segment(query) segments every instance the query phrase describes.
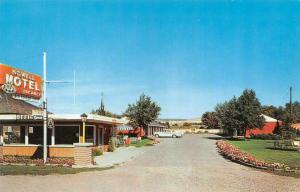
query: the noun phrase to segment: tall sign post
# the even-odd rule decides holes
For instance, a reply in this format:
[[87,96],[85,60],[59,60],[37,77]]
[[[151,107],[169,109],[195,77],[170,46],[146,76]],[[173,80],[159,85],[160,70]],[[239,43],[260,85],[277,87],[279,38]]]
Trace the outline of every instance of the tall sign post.
[[[47,105],[48,107],[47,100],[47,84],[52,83],[71,83],[71,81],[65,81],[59,80],[51,81],[47,81],[46,73],[47,71],[46,56],[46,52],[43,52],[43,159],[45,164],[47,161],[47,133],[48,123]],[[49,123],[53,125],[53,122]],[[51,128],[51,127],[52,126],[48,127]],[[53,129],[55,128],[53,127],[52,127]],[[75,80],[74,83],[75,84]],[[75,87],[75,85],[73,86]],[[75,79],[75,76],[74,77]]]
[[43,160],[45,164],[47,161],[47,97],[46,93],[47,89],[46,84],[47,86],[46,73],[46,52],[43,52]]
[[[13,98],[28,101],[39,101],[43,96],[43,159],[45,164],[47,161],[47,128],[53,128],[54,125],[53,120],[50,122],[50,126],[48,126],[47,103],[47,83],[72,83],[72,81],[60,81],[62,80],[54,81],[47,81],[46,74],[47,65],[46,62],[46,52],[43,52],[43,81],[40,76],[12,67],[8,66],[4,64],[0,63],[0,89],[7,93],[7,94],[11,94]],[[73,92],[75,93],[75,71],[74,74],[74,88]],[[75,102],[75,95],[74,96],[74,104]]]

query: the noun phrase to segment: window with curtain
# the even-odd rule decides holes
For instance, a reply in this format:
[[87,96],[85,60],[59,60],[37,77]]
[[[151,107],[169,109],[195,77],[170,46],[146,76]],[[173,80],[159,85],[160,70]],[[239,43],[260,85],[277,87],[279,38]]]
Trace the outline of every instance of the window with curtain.
[[3,139],[5,144],[25,144],[25,126],[3,126]]

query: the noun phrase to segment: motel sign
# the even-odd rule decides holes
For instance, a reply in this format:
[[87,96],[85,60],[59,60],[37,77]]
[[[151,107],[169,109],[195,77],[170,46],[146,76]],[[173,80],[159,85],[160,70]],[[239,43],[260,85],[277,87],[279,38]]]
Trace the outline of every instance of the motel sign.
[[2,64],[0,64],[0,85],[3,90],[7,92],[15,94],[15,95],[27,98],[30,98],[38,100],[42,97],[42,81],[40,76],[30,73],[24,71],[20,69],[18,69]]

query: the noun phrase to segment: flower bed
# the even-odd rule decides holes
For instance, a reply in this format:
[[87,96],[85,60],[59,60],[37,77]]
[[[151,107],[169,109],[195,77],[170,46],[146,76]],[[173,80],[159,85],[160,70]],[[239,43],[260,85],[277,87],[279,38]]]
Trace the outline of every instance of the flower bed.
[[[1,158],[0,159],[0,164],[9,165],[35,165],[37,166],[44,165],[43,160],[44,159],[32,159],[27,157],[13,156],[9,156]],[[71,167],[74,163],[74,159],[72,158],[48,158],[46,165],[61,166],[67,166]]]
[[283,164],[277,163],[268,163],[257,159],[253,156],[247,153],[242,151],[238,148],[225,141],[217,141],[217,145],[219,153],[223,155],[225,157],[235,162],[257,168],[261,169],[278,170],[287,170],[290,168],[289,167]]

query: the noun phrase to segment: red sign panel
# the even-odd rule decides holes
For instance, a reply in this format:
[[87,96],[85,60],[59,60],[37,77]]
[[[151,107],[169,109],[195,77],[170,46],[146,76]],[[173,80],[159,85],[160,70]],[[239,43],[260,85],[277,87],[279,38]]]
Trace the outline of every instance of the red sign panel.
[[40,99],[42,96],[42,80],[40,76],[30,73],[26,72],[22,70],[18,69],[2,64],[0,64],[0,89],[2,89],[7,92],[12,93],[19,96],[35,99]]

